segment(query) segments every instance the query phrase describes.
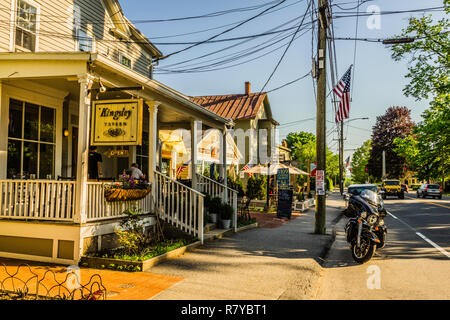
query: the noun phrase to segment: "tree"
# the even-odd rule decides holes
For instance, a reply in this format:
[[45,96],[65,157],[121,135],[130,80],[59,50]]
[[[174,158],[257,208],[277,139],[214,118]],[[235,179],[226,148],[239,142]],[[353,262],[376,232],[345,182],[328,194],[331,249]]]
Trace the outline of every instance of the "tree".
[[401,177],[403,173],[403,169],[406,165],[406,161],[405,157],[398,154],[394,149],[396,146],[393,141],[397,138],[404,139],[411,133],[413,128],[415,125],[411,120],[409,109],[405,107],[389,107],[383,116],[377,117],[377,122],[373,128],[372,139],[372,148],[367,166],[370,175],[380,179],[382,178],[382,154],[385,150],[386,160],[386,174],[388,178],[393,178],[397,179]]
[[292,132],[287,135],[286,140],[285,138],[288,148],[290,148],[293,154],[295,152],[298,146],[303,145],[312,141],[315,142],[316,138],[314,134],[308,132],[304,132],[303,131],[299,132]]
[[[444,187],[449,168],[449,156],[450,130],[448,125],[450,114],[450,87],[449,83],[450,53],[450,40],[448,31],[450,27],[449,19],[443,18],[435,23],[430,15],[420,18],[411,18],[408,26],[403,32],[401,37],[415,37],[415,41],[411,43],[394,45],[392,57],[397,61],[411,57],[409,71],[406,77],[412,79],[404,90],[405,95],[414,97],[418,100],[431,98],[430,108],[422,114],[423,121],[419,123],[410,136],[406,139],[395,139],[396,151],[407,159],[411,166],[417,173],[420,180],[441,179]],[[444,0],[446,14],[450,13],[450,0]]]
[[411,167],[410,169],[416,172],[419,180],[441,180],[443,188],[450,168],[450,95],[446,94],[436,99],[431,103],[431,107],[423,113],[422,118],[425,119],[415,127],[411,135],[404,139],[396,139],[395,142],[396,147],[395,151],[404,156]]
[[[450,28],[450,23],[448,19],[444,18],[434,23],[431,15],[418,18],[410,18],[408,27],[404,29],[399,37],[407,37],[416,39],[411,43],[407,43],[397,44],[392,47],[392,56],[394,60],[399,61],[404,59],[411,58],[409,62],[410,63],[409,72],[406,77],[411,79],[410,83],[403,89],[406,96],[412,96],[419,100],[423,98],[436,97],[442,94],[449,94],[449,74],[450,58],[449,54],[450,40],[448,31]],[[450,0],[443,0],[446,7],[446,14],[450,13]]]
[[352,170],[352,180],[357,183],[364,183],[366,180],[367,182],[368,174],[365,169],[366,169],[369,160],[372,147],[372,140],[367,140],[354,152],[353,157],[351,162]]

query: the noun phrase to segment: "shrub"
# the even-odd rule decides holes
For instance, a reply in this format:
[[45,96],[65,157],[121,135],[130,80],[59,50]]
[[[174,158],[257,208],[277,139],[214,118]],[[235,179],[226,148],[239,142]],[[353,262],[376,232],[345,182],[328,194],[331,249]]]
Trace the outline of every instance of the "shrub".
[[301,202],[305,200],[305,196],[303,192],[299,192],[301,193],[298,193],[297,198],[297,200]]
[[267,182],[265,177],[264,176],[258,177],[260,178],[255,178],[255,176],[253,176],[248,180],[247,189],[247,197],[251,199],[262,199],[260,200],[266,199],[266,192]]
[[224,220],[231,220],[232,215],[233,217],[234,210],[232,206],[227,203],[226,203],[222,205],[221,212],[220,211],[221,219]]
[[241,197],[245,195],[243,183],[242,179],[238,176],[234,181],[230,175],[228,175],[227,186],[234,190],[238,191],[238,195]]
[[208,210],[209,210],[210,213],[215,213],[219,214],[221,211],[222,202],[221,198],[217,197],[215,197],[211,199]]

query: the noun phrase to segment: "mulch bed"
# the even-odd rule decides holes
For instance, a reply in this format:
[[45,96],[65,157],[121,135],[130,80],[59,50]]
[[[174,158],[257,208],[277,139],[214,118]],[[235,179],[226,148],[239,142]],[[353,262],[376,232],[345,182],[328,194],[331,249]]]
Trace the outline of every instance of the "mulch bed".
[[256,212],[252,212],[250,213],[251,217],[256,219],[260,227],[265,228],[269,228],[269,229],[281,227],[282,225],[286,224],[295,219],[306,214],[298,213],[292,213],[291,219],[285,218],[286,217],[278,218],[276,214],[277,213],[266,213]]

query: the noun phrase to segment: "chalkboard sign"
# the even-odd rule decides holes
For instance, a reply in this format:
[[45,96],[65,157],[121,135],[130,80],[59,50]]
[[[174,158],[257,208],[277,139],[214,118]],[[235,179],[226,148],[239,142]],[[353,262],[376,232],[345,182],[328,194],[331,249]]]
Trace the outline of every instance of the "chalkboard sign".
[[279,188],[278,193],[277,218],[278,217],[286,217],[290,219],[292,214],[293,189],[280,189]]

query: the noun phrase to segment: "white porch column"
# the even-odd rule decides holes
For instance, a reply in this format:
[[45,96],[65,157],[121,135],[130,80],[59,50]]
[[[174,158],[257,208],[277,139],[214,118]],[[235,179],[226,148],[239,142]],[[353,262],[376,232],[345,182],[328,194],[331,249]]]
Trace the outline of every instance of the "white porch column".
[[199,139],[201,134],[202,126],[201,122],[193,120],[191,120],[191,171],[192,187],[194,190],[198,190],[197,181],[197,172],[198,152],[198,145]]
[[148,174],[149,176],[149,181],[152,185],[153,193],[156,191],[155,178],[155,173],[157,165],[157,155],[158,133],[158,126],[157,122],[158,114],[158,108],[161,103],[157,101],[146,101],[149,108],[149,162],[148,166],[149,170]]
[[[226,187],[227,185],[227,135],[227,130],[226,126],[225,126],[222,132],[222,148],[221,152],[222,158],[222,166],[221,175],[223,179],[223,183]],[[224,202],[228,202],[228,197],[227,190],[226,188],[224,191]]]
[[77,167],[76,195],[74,221],[77,223],[85,223],[87,219],[87,213],[86,209],[87,205],[87,191],[88,169],[90,122],[91,105],[90,92],[93,82],[92,76],[88,75],[82,75],[78,81],[80,85],[79,110],[79,119],[78,156]]
[[0,137],[2,137],[0,140],[0,179],[6,179],[7,175],[7,159],[8,141],[7,136],[8,138],[8,124],[9,102],[4,95],[2,82],[0,80]]

